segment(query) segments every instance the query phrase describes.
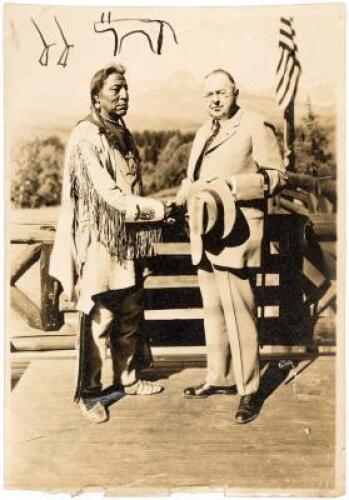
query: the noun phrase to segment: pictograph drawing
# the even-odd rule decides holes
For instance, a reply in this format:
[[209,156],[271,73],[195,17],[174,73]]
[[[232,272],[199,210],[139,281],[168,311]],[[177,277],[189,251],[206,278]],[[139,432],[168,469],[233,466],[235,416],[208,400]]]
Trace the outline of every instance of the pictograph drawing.
[[175,43],[178,44],[177,36],[173,27],[169,22],[162,20],[143,18],[121,18],[111,19],[111,12],[106,13],[102,13],[99,21],[94,23],[94,31],[97,33],[101,33],[112,32],[114,39],[114,56],[121,52],[123,43],[126,38],[133,35],[143,35],[148,43],[150,49],[154,54],[161,55],[165,32],[166,27],[172,36]]

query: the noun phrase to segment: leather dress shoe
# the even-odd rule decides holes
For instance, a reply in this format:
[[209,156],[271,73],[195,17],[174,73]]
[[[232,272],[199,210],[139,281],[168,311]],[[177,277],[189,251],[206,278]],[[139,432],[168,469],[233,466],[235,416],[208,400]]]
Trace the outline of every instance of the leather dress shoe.
[[250,422],[258,416],[260,408],[255,394],[251,394],[249,395],[245,395],[241,397],[238,409],[235,415],[234,421],[239,424],[244,424]]
[[235,395],[237,394],[236,385],[230,386],[213,386],[204,382],[203,384],[197,386],[191,387],[187,387],[184,391],[184,397],[189,398],[205,398],[216,394]]

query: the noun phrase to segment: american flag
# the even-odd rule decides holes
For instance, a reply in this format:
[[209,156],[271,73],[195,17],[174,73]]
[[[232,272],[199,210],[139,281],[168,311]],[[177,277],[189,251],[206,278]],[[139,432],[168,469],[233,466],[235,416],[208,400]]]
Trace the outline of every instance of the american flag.
[[279,22],[281,22],[279,36],[279,55],[280,53],[276,74],[276,93],[277,101],[283,110],[285,112],[296,95],[298,83],[301,71],[301,66],[297,56],[298,49],[295,40],[295,32],[292,24],[293,20],[290,16],[289,18],[281,17]]

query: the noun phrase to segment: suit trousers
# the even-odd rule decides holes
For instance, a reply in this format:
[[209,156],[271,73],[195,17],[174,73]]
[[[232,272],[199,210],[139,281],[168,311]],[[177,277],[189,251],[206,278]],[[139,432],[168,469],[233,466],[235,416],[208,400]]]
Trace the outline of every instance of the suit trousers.
[[[108,292],[94,296],[95,305],[89,315],[81,314],[80,319],[80,330],[78,350],[79,354],[75,400],[82,398],[95,397],[99,395],[110,386],[126,386],[131,385],[137,381],[136,366],[136,346],[138,339],[139,327],[144,318],[144,291],[142,286],[128,289]],[[111,353],[111,361],[106,357],[107,345],[109,345]],[[113,381],[108,376],[111,371],[113,375]],[[111,367],[107,366],[110,361]]]
[[253,292],[249,279],[240,277],[231,270],[224,270],[206,266],[198,271],[198,278],[203,301],[205,334],[207,349],[207,371],[206,382],[211,385],[220,386],[227,386],[236,384],[239,395],[245,395],[255,393],[259,386],[259,361],[258,338],[255,316],[255,305]]

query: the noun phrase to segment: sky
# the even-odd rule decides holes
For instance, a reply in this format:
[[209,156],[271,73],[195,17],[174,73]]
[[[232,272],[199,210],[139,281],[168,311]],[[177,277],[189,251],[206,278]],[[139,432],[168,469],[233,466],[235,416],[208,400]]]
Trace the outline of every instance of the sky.
[[[344,76],[344,7],[338,3],[321,5],[270,7],[218,7],[186,8],[106,7],[11,5],[5,6],[5,78],[6,122],[10,130],[15,129],[29,123],[45,122],[45,115],[54,121],[87,113],[89,102],[89,84],[92,74],[101,67],[110,62],[123,62],[127,67],[127,75],[131,94],[139,92],[147,85],[153,86],[179,72],[186,72],[199,81],[214,67],[223,67],[232,72],[240,87],[251,93],[272,92],[278,55],[278,35],[280,15],[293,16],[302,70],[299,91],[299,99],[305,99],[306,94],[319,104],[332,104],[343,83]],[[112,19],[123,17],[161,19],[170,22],[177,34],[178,46],[169,33],[165,33],[162,55],[152,54],[141,35],[126,38],[120,54],[113,56],[114,41],[111,33],[95,34],[92,23],[99,20],[103,11],[111,11]],[[58,19],[68,40],[74,47],[69,54],[66,68],[56,64],[64,47],[53,16]],[[49,50],[49,64],[42,67],[38,62],[43,46],[30,18],[37,23],[48,43],[57,43]]]

